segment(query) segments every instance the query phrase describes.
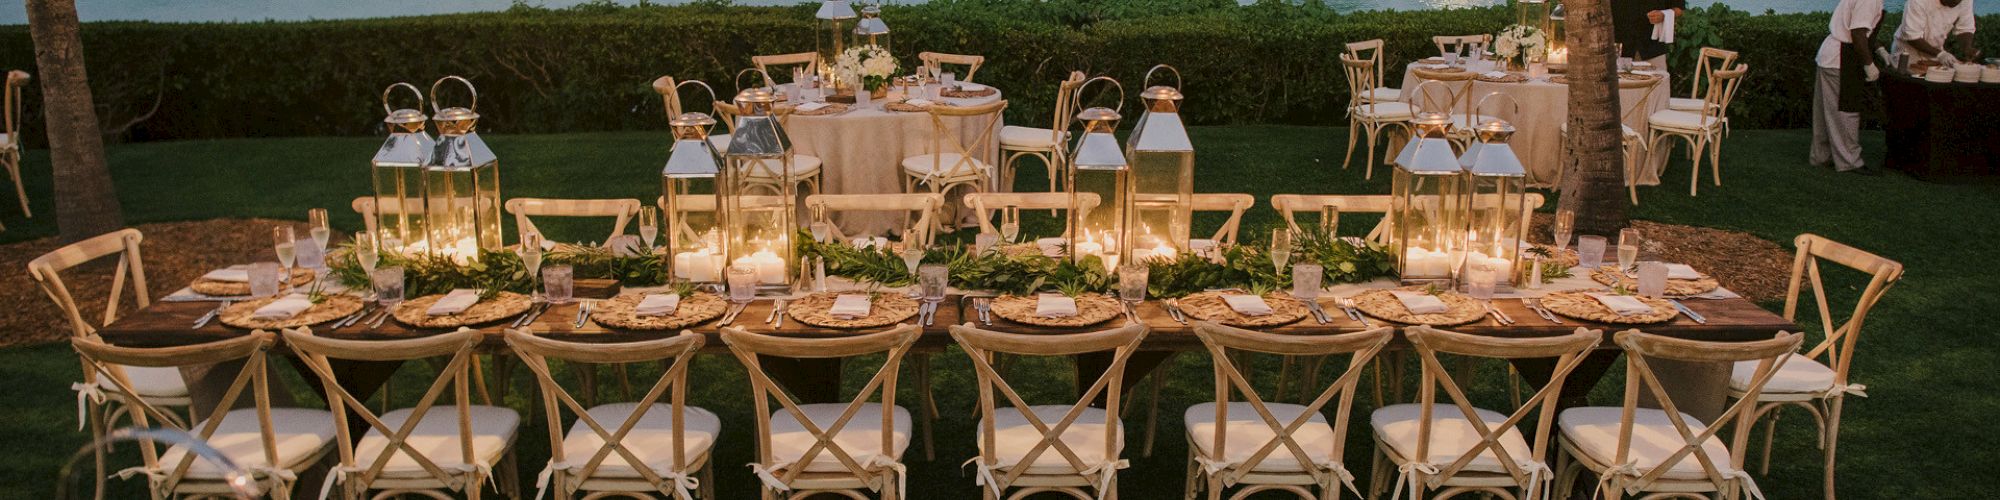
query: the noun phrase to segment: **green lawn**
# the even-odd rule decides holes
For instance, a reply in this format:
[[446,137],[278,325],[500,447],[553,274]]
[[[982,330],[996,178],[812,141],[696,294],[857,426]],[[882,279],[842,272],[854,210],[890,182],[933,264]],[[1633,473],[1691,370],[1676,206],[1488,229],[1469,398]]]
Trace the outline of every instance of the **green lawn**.
[[[1992,376],[2000,365],[2000,351],[1987,330],[1973,326],[2000,304],[1988,291],[1999,276],[1988,262],[2000,228],[1977,215],[2000,213],[2000,187],[1927,184],[1894,173],[1881,178],[1838,174],[1804,164],[1809,133],[1801,130],[1738,130],[1728,140],[1723,187],[1704,186],[1700,198],[1685,196],[1686,165],[1677,161],[1661,187],[1643,189],[1635,218],[1745,230],[1785,246],[1800,232],[1814,232],[1901,260],[1908,275],[1871,315],[1854,372],[1872,397],[1850,401],[1841,434],[1841,493],[1850,498],[1965,498],[1983,496],[1990,455],[2000,442],[1985,420],[2000,411]],[[378,142],[370,138],[300,138],[145,144],[113,147],[110,159],[129,221],[142,222],[237,216],[300,218],[308,206],[342,207],[368,189],[365,161]],[[1342,128],[1259,127],[1196,128],[1202,191],[1256,193],[1386,193],[1386,175],[1364,184],[1359,170],[1339,170]],[[656,172],[666,153],[663,132],[489,137],[503,162],[507,196],[652,198],[657,192]],[[59,344],[0,350],[0,376],[9,381],[0,440],[13,456],[0,465],[0,484],[14,484],[0,497],[46,498],[60,462],[85,439],[75,428],[73,394],[66,389],[78,371],[73,355]],[[957,465],[974,454],[970,364],[955,351],[938,358],[937,394],[946,416],[937,427],[938,460],[927,462],[913,452],[911,484],[917,498],[964,498],[978,495],[971,476]],[[1161,410],[1159,447],[1150,459],[1128,450],[1134,466],[1120,476],[1125,498],[1168,498],[1180,492],[1185,450],[1179,415],[1187,406],[1213,397],[1208,362],[1201,356],[1180,356],[1171,367],[1172,380]],[[723,498],[751,496],[756,481],[745,468],[754,446],[744,374],[732,359],[710,356],[697,361],[691,402],[722,414],[726,423],[715,465]],[[1821,497],[1819,456],[1807,419],[1795,411],[1785,419],[1771,474],[1757,480],[1773,499]],[[53,234],[46,151],[30,151],[25,167],[39,216],[31,221],[1,207],[8,228],[0,242]],[[1068,371],[1059,363],[1028,363],[1012,370],[1030,395],[1048,403],[1067,398]],[[524,489],[542,466],[548,444],[538,414],[529,416],[519,438]],[[1369,462],[1365,402],[1361,403],[1346,460],[1365,486]],[[1861,280],[1843,274],[1832,281],[1836,303],[1850,304]],[[1485,370],[1475,392],[1491,401],[1500,395],[1498,370]],[[1616,377],[1597,386],[1594,402],[1616,404]],[[1261,206],[1246,221],[1246,228],[1266,227],[1277,216]],[[336,225],[352,230],[361,223],[349,210],[335,209]],[[1881,135],[1865,135],[1870,161],[1880,159]],[[1044,185],[1035,169],[1027,169],[1018,182],[1025,187]],[[420,370],[404,370],[404,389],[419,384]],[[849,365],[849,384],[859,383],[861,366]],[[509,403],[525,411],[526,403],[518,389]],[[591,238],[579,230],[560,239]]]

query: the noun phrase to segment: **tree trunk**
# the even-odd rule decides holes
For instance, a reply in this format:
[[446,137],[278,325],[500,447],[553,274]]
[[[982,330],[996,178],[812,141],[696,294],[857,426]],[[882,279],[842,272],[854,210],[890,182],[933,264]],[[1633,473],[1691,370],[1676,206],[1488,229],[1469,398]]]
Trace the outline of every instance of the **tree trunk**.
[[1567,156],[1560,206],[1576,213],[1575,233],[1580,234],[1612,235],[1628,224],[1619,98],[1610,8],[1607,0],[1565,0],[1568,26],[1566,44],[1569,48],[1569,80]]
[[74,0],[27,0],[26,7],[41,85],[46,129],[52,157],[57,223],[62,242],[74,242],[123,227],[122,212],[107,165],[100,128],[88,82],[80,35],[80,25]]

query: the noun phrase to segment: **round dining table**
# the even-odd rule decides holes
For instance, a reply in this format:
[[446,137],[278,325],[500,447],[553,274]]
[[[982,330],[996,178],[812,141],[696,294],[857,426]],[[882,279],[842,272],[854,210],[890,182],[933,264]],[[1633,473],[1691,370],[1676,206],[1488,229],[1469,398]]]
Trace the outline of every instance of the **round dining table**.
[[[932,141],[937,128],[928,112],[891,110],[884,107],[889,103],[905,100],[900,92],[892,91],[887,98],[849,106],[846,111],[825,115],[792,114],[785,125],[796,153],[818,157],[822,162],[822,192],[829,194],[889,194],[905,192],[905,177],[901,163],[904,158],[936,152],[957,153],[956,144],[964,144],[979,159],[998,169],[999,132],[1005,119],[996,117],[988,133],[984,117],[941,117],[948,136],[942,141]],[[874,236],[902,232],[907,222],[903,214],[892,212],[862,212],[833,215],[842,233],[851,236]],[[939,98],[934,101],[953,106],[975,106],[1002,100],[1004,94],[995,89],[992,95],[966,98]],[[947,207],[958,205],[965,189],[956,189],[946,198]],[[998,184],[996,175],[995,182],[985,188],[990,192],[1007,188]],[[915,192],[930,192],[928,187],[918,184]]]
[[[1471,102],[1477,104],[1482,97],[1499,92],[1519,103],[1519,110],[1509,119],[1517,130],[1510,142],[1527,171],[1530,185],[1534,187],[1553,188],[1559,182],[1562,156],[1562,129],[1567,120],[1568,104],[1568,85],[1530,77],[1525,82],[1505,83],[1471,80]],[[1653,113],[1667,108],[1669,97],[1668,78],[1661,77],[1651,88],[1625,89],[1620,90],[1621,119],[1625,125],[1637,131],[1642,139],[1646,137],[1648,117]],[[1426,63],[1420,62],[1407,65],[1401,85],[1406,95],[1425,79],[1417,75],[1415,70]],[[1658,170],[1654,168],[1640,168],[1628,173],[1638,185],[1655,185],[1659,183]],[[1643,110],[1627,113],[1640,98],[1645,100]],[[1496,108],[1487,107],[1481,114],[1494,115]],[[1456,87],[1455,82],[1443,82]]]

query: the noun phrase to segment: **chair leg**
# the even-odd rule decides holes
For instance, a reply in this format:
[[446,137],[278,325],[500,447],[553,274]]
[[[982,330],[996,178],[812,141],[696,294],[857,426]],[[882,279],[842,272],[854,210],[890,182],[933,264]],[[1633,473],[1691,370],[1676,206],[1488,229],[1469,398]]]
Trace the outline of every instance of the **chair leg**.
[[1350,120],[1350,124],[1346,150],[1343,161],[1342,168],[1344,170],[1348,168],[1356,143],[1358,137],[1360,124],[1357,120]]
[[5,160],[7,170],[16,188],[18,199],[25,217],[32,218],[32,213],[29,207],[29,203],[21,177],[19,168],[20,158],[18,151],[8,152]]
[[1196,493],[1196,487],[1201,469],[1195,458],[1195,448],[1191,442],[1188,447],[1188,458],[1186,462],[1186,473],[1184,477],[1184,491],[1183,500],[1194,500]]
[[1715,136],[1710,142],[1708,148],[1710,156],[1709,161],[1713,183],[1717,186],[1721,186],[1720,175],[1720,151],[1722,143],[1720,136]]
[[1690,159],[1691,165],[1690,196],[1698,196],[1697,191],[1699,183],[1699,176],[1701,160],[1706,146],[1706,137],[1698,139],[1689,136]]
[[1375,157],[1375,148],[1379,133],[1381,132],[1381,127],[1376,124],[1369,124],[1367,131],[1367,139],[1368,143],[1367,148],[1366,163],[1367,167],[1364,174],[1364,180],[1372,180],[1372,171],[1375,164],[1372,159]]
[[929,354],[917,354],[912,356],[914,368],[918,371],[916,375],[916,381],[920,399],[919,404],[922,415],[921,430],[926,461],[935,461],[935,456],[933,434],[933,426],[938,414],[931,385],[930,358]]
[[1768,475],[1769,471],[1770,461],[1778,419],[1783,409],[1782,405],[1777,405],[1770,408],[1770,417],[1766,423],[1765,434],[1765,441],[1762,452],[1759,475]]
[[94,499],[99,500],[104,500],[108,474],[106,469],[107,459],[104,446],[95,444],[104,436],[105,428],[109,424],[105,420],[105,412],[102,404],[90,404],[86,417],[90,428],[93,445],[93,456],[95,465],[94,484]]
[[[1165,373],[1152,373],[1151,391],[1146,428],[1146,436],[1142,448],[1142,457],[1151,457],[1157,433],[1157,426],[1162,392],[1167,378]],[[1162,365],[1172,361],[1170,356]]]
[[1835,500],[1836,445],[1840,426],[1844,396],[1831,397],[1828,413],[1825,417],[1827,421],[1825,427],[1824,495],[1827,500]]

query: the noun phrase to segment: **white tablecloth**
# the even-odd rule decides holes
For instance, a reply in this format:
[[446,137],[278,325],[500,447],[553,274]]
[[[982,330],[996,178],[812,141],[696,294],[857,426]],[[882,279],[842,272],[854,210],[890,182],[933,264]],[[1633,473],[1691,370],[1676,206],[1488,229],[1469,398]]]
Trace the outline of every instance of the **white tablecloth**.
[[[902,98],[893,91],[888,98],[875,100],[866,106],[856,106],[844,113],[822,116],[792,116],[786,126],[797,153],[816,156],[823,161],[823,192],[831,194],[875,194],[904,192],[904,178],[900,162],[906,157],[931,153],[933,126],[929,113],[888,111],[882,105]],[[835,218],[844,233],[851,236],[884,235],[893,231],[900,233],[905,222],[901,213],[844,213]],[[976,140],[982,131],[980,117],[946,118],[946,123],[964,143]],[[1005,124],[1003,119],[993,125],[992,135],[974,151],[981,160],[997,166],[998,130]],[[986,97],[961,99],[947,98],[942,101],[961,106],[984,104],[1002,99],[1002,92]],[[957,153],[952,141],[946,139],[939,147],[946,153]],[[956,193],[946,200],[947,206],[960,204]],[[927,187],[917,186],[917,192],[929,192]],[[1004,188],[996,185],[988,190]]]
[[[1567,120],[1567,86],[1540,80],[1531,80],[1521,83],[1493,83],[1474,80],[1472,84],[1472,99],[1474,103],[1489,93],[1499,92],[1516,100],[1520,106],[1520,113],[1512,122],[1518,130],[1510,142],[1528,171],[1531,185],[1538,187],[1552,187],[1559,177],[1562,148],[1561,128]],[[1633,113],[1623,121],[1645,137],[1647,118],[1654,112],[1666,109],[1668,101],[1668,78],[1661,78],[1655,85],[1643,111]],[[1621,89],[1621,113],[1631,108],[1627,105],[1647,95],[1644,89]],[[1407,96],[1423,79],[1415,76],[1412,65],[1406,67],[1402,87]],[[1658,185],[1657,170],[1641,168],[1637,180],[1640,185]],[[1490,109],[1485,112],[1491,114],[1497,111]]]

